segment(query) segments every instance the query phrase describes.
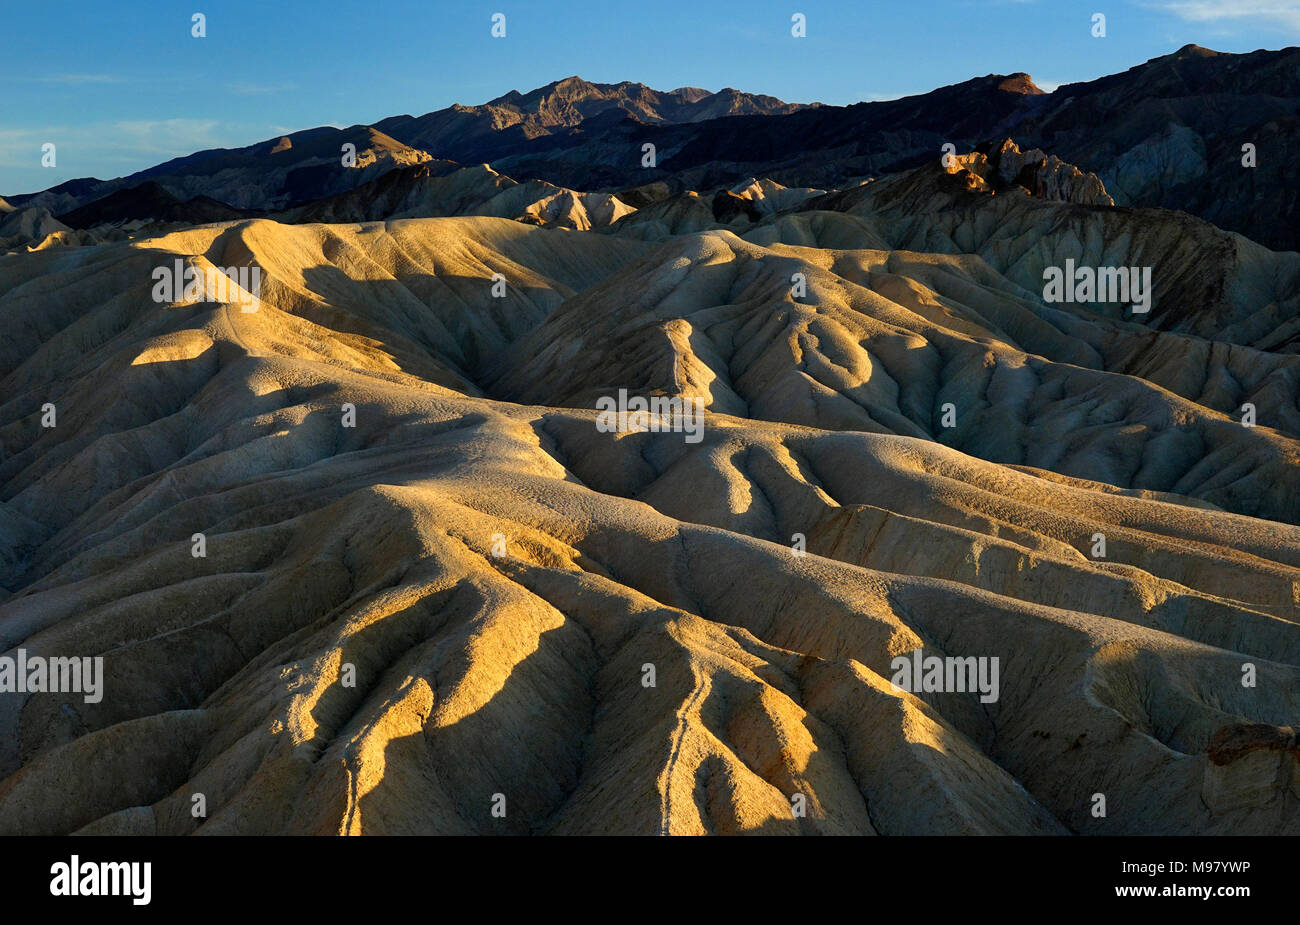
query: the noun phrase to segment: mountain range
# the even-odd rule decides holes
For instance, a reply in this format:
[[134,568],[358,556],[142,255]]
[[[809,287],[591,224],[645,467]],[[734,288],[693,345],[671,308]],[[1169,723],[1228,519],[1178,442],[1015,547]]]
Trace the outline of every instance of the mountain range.
[[[1276,249],[1300,250],[1300,232],[1294,224],[1300,83],[1300,47],[1232,56],[1191,45],[1121,73],[1043,93],[1027,74],[991,75],[899,100],[846,106],[801,106],[729,89],[714,93],[690,87],[662,93],[636,83],[592,84],[572,76],[524,94],[514,91],[481,106],[454,106],[418,117],[399,116],[345,129],[315,128],[238,149],[203,151],[115,180],[76,179],[39,193],[5,196],[12,207],[42,209],[71,227],[136,217],[149,207],[176,216],[194,199],[193,222],[212,220],[212,199],[236,210],[274,214],[359,187],[393,170],[421,165],[490,163],[494,170],[522,182],[538,180],[560,187],[609,194],[662,182],[672,192],[728,188],[746,177],[764,177],[785,186],[830,189],[855,180],[915,167],[950,143],[959,151],[1010,136],[1023,148],[1039,148],[1098,176],[1118,205],[1183,210]],[[356,148],[353,167],[338,169],[344,144]],[[117,192],[127,194],[91,213],[78,211]],[[1242,168],[1245,144],[1254,145],[1257,166]],[[642,166],[644,144],[655,145],[655,167]],[[158,189],[155,183],[178,202],[157,205]]]

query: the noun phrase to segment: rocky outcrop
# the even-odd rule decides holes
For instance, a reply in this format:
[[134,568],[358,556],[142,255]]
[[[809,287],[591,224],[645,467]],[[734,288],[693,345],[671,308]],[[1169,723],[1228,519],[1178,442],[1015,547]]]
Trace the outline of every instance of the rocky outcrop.
[[634,210],[614,195],[566,190],[540,181],[519,183],[485,165],[457,168],[453,165],[438,170],[426,165],[393,171],[350,192],[310,203],[279,216],[293,222],[356,222],[421,217],[488,216],[507,218],[531,224],[582,230],[607,227]]
[[995,188],[1004,188],[1015,185],[1025,189],[1033,195],[1051,201],[1068,202],[1092,206],[1111,206],[1114,202],[1099,178],[1038,149],[1022,152],[1012,139],[1003,139],[999,144],[989,146],[982,162],[972,156],[956,160],[959,165],[975,171]]
[[1217,814],[1247,811],[1268,811],[1300,796],[1300,748],[1294,727],[1255,723],[1224,727],[1211,739],[1202,795],[1207,806]]
[[52,236],[72,231],[69,227],[51,216],[48,210],[36,208],[12,209],[4,213],[0,223],[0,251],[38,245]]

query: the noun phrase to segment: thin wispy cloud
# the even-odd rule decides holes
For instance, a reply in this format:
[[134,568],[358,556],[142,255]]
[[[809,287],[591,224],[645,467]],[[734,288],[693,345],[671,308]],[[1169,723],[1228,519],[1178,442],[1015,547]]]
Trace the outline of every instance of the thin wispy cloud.
[[1166,0],[1166,2],[1144,4],[1148,7],[1165,10],[1186,21],[1197,23],[1239,23],[1243,25],[1257,25],[1261,23],[1300,30],[1300,0]]
[[220,122],[214,119],[175,118],[164,120],[144,120],[120,121],[113,124],[112,129],[119,134],[119,145],[137,150],[175,155],[191,153],[199,148],[216,146],[216,130]]
[[246,145],[283,131],[274,126],[259,124],[235,124],[213,119],[174,118],[163,120],[129,120],[79,125],[54,125],[32,128],[0,129],[0,167],[22,169],[39,166],[43,143],[56,143],[60,166],[67,164],[70,168],[92,153],[97,161],[131,166],[129,172],[145,168],[157,162],[207,149]]

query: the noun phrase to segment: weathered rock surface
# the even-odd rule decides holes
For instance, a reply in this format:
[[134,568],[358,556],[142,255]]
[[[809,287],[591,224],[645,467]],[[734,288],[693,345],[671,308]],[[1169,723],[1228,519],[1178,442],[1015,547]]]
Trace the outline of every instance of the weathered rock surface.
[[[1157,296],[1182,290],[1173,219],[1004,192],[955,191],[951,209],[909,214],[927,175],[660,242],[476,216],[333,225],[240,221],[98,246],[0,255],[0,518],[0,654],[103,656],[106,695],[0,693],[0,833],[275,833],[1300,834],[1293,728],[1300,713],[1300,539],[1291,358],[1241,333],[1254,308],[1295,298],[1283,256],[1230,247],[1205,272],[1225,278],[1222,293],[1181,311],[1158,297],[1155,330],[1105,313],[1047,308],[1028,285],[1037,260],[1073,253],[1170,262]],[[181,256],[205,267],[258,266],[265,275],[256,305],[153,302],[151,272]],[[703,434],[601,431],[593,399],[618,389],[706,399]],[[1000,695],[896,690],[891,660],[919,648],[935,656],[999,658]],[[1246,391],[1260,403],[1261,426],[1245,429],[1222,409]],[[1229,381],[1228,372],[1270,362],[1259,380]],[[493,273],[509,280],[505,298],[492,296]],[[57,426],[42,427],[43,404],[57,407]],[[943,403],[955,405],[957,426],[942,427]],[[1209,358],[1204,383],[1186,368]]]

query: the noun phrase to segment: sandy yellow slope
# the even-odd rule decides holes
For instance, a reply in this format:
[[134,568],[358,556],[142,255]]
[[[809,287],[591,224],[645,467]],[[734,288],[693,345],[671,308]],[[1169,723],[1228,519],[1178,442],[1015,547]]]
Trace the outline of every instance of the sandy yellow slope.
[[[103,655],[107,680],[102,703],[64,694],[0,695],[0,833],[1021,833],[1298,833],[1300,785],[1290,728],[1300,711],[1300,532],[1275,482],[1291,463],[1287,433],[1241,425],[1133,376],[1025,348],[1055,338],[979,260],[756,244],[722,231],[653,245],[479,217],[333,226],[242,222],[125,244],[0,257],[0,323],[14,335],[0,349],[1,653]],[[978,432],[996,430],[989,417],[950,447],[929,427],[930,404],[953,379],[973,383],[959,413],[1079,398],[1094,387],[1116,405],[1185,427],[1248,463],[1239,492],[1186,491],[1157,479],[1108,479],[1084,465],[1042,465],[1053,436],[1025,422],[1026,452],[992,462]],[[714,398],[703,436],[601,433],[588,400],[601,388],[668,389],[675,380]],[[178,254],[219,266],[256,264],[266,273],[256,312],[225,304],[155,305],[148,274]],[[1001,696],[895,691],[890,659],[920,647],[930,654],[1000,658]],[[774,283],[806,269],[818,304],[773,311]],[[1248,491],[1274,520],[1223,510]],[[1077,458],[1099,460],[1118,437],[1104,433]],[[42,403],[58,406],[58,426],[40,427]],[[490,294],[494,271],[510,281],[504,300]],[[1091,556],[1095,533],[1107,536],[1106,559]],[[206,535],[207,556],[192,556],[193,534]],[[1242,663],[1255,665],[1256,686],[1242,686]]]

